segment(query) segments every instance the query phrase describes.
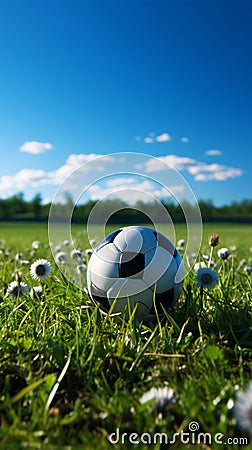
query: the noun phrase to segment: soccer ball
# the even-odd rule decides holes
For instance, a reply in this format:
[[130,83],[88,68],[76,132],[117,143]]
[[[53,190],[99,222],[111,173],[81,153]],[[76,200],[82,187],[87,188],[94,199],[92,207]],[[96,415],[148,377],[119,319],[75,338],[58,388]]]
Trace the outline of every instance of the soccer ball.
[[171,241],[161,233],[146,227],[138,226],[128,226],[114,231],[102,240],[95,249],[88,264],[87,273],[87,284],[89,294],[94,303],[99,305],[100,309],[105,312],[120,313],[125,319],[136,307],[135,318],[140,320],[149,315],[164,314],[163,308],[168,311],[172,308],[179,298],[182,290],[184,270],[181,256]]

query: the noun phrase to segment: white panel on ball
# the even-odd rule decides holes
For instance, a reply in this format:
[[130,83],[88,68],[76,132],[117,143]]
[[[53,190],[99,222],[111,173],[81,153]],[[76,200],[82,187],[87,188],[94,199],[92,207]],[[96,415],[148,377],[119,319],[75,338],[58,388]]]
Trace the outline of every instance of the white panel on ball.
[[114,238],[114,243],[118,249],[123,252],[127,251],[132,252],[140,252],[144,253],[155,246],[157,243],[154,231],[146,227],[136,226],[130,226],[122,229],[122,231]]
[[[119,273],[118,268],[118,264],[120,256],[120,252],[118,252],[113,244],[107,244],[98,251],[93,253],[91,258],[92,260],[92,267],[90,263],[88,266],[88,274],[87,272],[88,281],[91,277],[92,282],[100,289],[101,289],[105,292],[109,289],[114,281],[118,279]],[[91,275],[89,272],[89,268],[91,268]]]
[[174,275],[176,272],[177,268],[176,266],[175,273],[172,265],[172,261],[174,258],[168,251],[161,247],[155,247],[157,248],[152,250],[145,254],[146,262],[146,266],[143,273],[143,279],[148,286],[152,286],[154,283],[158,282],[159,278],[165,273],[171,265],[171,276],[170,276],[173,284],[174,280]]

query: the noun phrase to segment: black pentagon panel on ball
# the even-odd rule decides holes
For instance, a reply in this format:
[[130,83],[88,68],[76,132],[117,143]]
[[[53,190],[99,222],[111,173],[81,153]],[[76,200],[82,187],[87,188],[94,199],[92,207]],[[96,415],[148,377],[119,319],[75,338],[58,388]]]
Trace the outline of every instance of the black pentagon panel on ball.
[[103,247],[109,243],[112,243],[114,239],[122,230],[120,229],[117,230],[112,232],[103,239],[95,249],[96,253],[97,252]]
[[128,277],[141,279],[143,274],[143,271],[145,267],[145,256],[142,252],[137,253],[131,252],[126,252],[121,254],[119,264],[119,277],[122,278],[128,278]]
[[168,251],[171,255],[175,256],[175,251],[176,249],[173,243],[165,236],[162,233],[154,231],[155,237],[156,235],[157,242],[160,247],[162,247]]
[[98,305],[103,311],[108,312],[110,308],[110,305],[105,292],[98,288],[92,283],[91,284],[90,289],[90,293],[93,301],[98,304]]
[[[172,288],[168,290],[161,293],[155,293],[155,301],[156,309],[158,314],[163,314],[165,309],[167,311],[172,306],[174,297],[174,288]],[[153,301],[153,305],[150,311],[150,314],[155,314],[155,308],[154,303]]]

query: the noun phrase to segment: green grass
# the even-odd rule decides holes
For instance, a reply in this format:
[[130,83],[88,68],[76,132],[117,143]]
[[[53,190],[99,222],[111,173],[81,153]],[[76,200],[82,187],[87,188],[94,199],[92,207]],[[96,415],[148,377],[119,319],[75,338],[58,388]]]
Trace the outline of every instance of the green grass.
[[[220,245],[213,250],[219,276],[218,285],[211,291],[200,292],[196,285],[193,270],[186,276],[182,296],[164,322],[155,324],[136,323],[132,320],[116,322],[112,317],[103,317],[84,292],[70,283],[55,265],[49,248],[46,225],[33,223],[0,223],[1,254],[0,259],[0,448],[5,450],[26,448],[43,449],[76,449],[169,448],[158,444],[129,444],[129,434],[135,432],[141,437],[145,434],[166,433],[171,439],[174,432],[188,432],[189,421],[198,421],[201,432],[210,433],[213,438],[216,433],[224,433],[223,443],[229,438],[249,437],[238,428],[233,416],[232,405],[237,389],[243,389],[251,378],[252,361],[251,292],[251,276],[244,272],[243,258],[252,266],[251,239],[251,225],[229,224],[206,224],[203,229],[202,254],[210,254],[208,236],[213,233],[220,234]],[[16,271],[22,271],[22,280],[31,287],[40,284],[32,279],[29,273],[30,264],[23,267],[14,257],[18,251],[31,263],[41,256],[52,262],[53,272],[42,284],[45,296],[43,300],[32,300],[29,295],[15,299],[5,294],[7,285],[14,279]],[[161,415],[157,412],[152,402],[141,404],[139,398],[152,387],[162,387],[167,384],[174,390],[177,401],[166,408]],[[185,444],[177,441],[173,448],[238,449],[243,447],[238,444],[223,445]],[[219,246],[228,247],[237,246],[228,262],[220,261],[215,254]],[[83,226],[73,226],[73,232],[83,250],[89,246]],[[110,444],[108,437],[119,429],[126,443]],[[177,239],[186,237],[186,227],[179,224],[176,228]],[[40,240],[40,248],[31,254],[32,240]]]

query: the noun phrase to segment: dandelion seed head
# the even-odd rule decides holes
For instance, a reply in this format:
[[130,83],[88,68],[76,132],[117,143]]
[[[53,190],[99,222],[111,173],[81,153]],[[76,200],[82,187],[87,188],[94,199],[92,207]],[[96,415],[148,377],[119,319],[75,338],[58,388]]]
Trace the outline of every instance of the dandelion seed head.
[[194,267],[194,271],[196,272],[200,269],[203,268],[207,267],[206,266],[205,262],[199,262],[195,263]]
[[226,248],[220,248],[217,252],[219,258],[220,258],[224,260],[228,258],[230,254],[229,250]]
[[29,264],[31,262],[28,260],[20,260],[20,264],[25,266]]
[[36,286],[32,288],[31,287],[30,294],[31,299],[35,300],[40,299],[42,299],[44,296],[43,290],[41,286]]
[[75,250],[75,249],[71,251],[71,257],[72,259],[76,259],[81,258],[83,254],[82,253],[80,250]]
[[78,265],[76,268],[77,273],[80,274],[85,273],[87,269],[86,265],[84,264],[80,264],[82,265]]
[[18,261],[22,259],[23,257],[23,253],[19,252],[21,253],[17,253],[15,256],[15,260]]
[[185,243],[185,240],[183,239],[179,239],[177,243],[177,246],[180,247],[184,247]]
[[33,241],[32,244],[32,249],[33,247],[36,251],[38,249],[40,244],[39,241]]
[[61,251],[57,253],[56,252],[55,259],[56,263],[60,263],[64,264],[67,260],[67,256],[65,252]]
[[213,234],[209,236],[209,245],[213,247],[217,246],[219,242],[219,235],[217,234]]

